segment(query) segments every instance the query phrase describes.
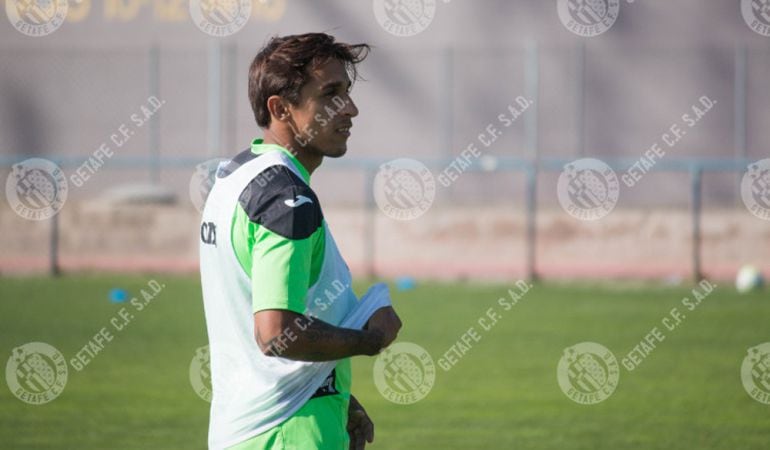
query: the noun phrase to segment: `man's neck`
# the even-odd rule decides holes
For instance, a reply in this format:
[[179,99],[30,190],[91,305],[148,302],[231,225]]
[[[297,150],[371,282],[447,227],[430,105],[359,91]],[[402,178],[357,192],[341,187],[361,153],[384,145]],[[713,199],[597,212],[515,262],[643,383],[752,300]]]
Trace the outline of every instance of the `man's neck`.
[[275,132],[269,129],[265,129],[263,144],[269,144],[278,145],[290,151],[304,167],[310,175],[320,166],[323,160],[323,156],[312,153],[303,148],[293,137],[286,136],[282,136]]

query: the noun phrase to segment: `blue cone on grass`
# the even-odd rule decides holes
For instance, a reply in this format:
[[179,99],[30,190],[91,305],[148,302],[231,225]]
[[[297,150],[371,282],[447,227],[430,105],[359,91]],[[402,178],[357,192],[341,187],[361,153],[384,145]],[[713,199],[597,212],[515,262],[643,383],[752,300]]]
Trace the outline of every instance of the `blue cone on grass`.
[[399,277],[395,280],[396,287],[398,291],[406,291],[414,289],[416,286],[416,281],[413,277],[405,276]]
[[127,292],[123,289],[119,288],[114,288],[109,291],[109,299],[111,303],[123,303],[127,300],[128,296]]

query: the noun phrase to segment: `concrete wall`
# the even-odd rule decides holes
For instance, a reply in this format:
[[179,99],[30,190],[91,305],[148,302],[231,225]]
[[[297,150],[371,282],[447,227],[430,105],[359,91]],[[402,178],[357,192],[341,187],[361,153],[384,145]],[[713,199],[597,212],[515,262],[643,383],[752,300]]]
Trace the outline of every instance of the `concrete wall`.
[[[657,209],[653,210],[616,210],[598,222],[580,222],[558,209],[542,211],[538,218],[537,269],[545,278],[653,278],[673,280],[688,278],[691,274],[691,220],[685,211]],[[455,209],[433,208],[418,220],[398,222],[374,210],[374,267],[376,274],[389,277],[404,276],[439,278],[509,279],[525,276],[525,223],[523,210],[481,207]],[[198,213],[193,207],[157,206],[113,206],[93,202],[89,203],[69,203],[60,213],[60,260],[63,270],[197,272]],[[743,209],[707,210],[703,217],[703,270],[708,277],[731,279],[742,264],[752,263],[770,271],[767,256],[770,252],[770,227]],[[39,272],[47,269],[50,221],[32,222],[22,219],[6,206],[0,209],[0,249],[0,273]],[[366,214],[364,210],[331,208],[324,212],[343,254],[356,275],[366,275],[371,267],[366,257]]]

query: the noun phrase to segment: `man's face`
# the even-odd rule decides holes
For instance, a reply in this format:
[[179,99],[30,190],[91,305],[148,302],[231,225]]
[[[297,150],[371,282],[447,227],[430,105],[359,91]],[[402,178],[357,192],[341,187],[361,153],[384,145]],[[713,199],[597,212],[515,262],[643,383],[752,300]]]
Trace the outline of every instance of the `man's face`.
[[290,124],[295,136],[297,151],[305,150],[322,156],[339,157],[345,154],[352,124],[352,118],[358,115],[358,111],[350,96],[351,82],[342,62],[331,59],[311,73],[311,78],[302,89],[298,105],[288,105],[292,120]]

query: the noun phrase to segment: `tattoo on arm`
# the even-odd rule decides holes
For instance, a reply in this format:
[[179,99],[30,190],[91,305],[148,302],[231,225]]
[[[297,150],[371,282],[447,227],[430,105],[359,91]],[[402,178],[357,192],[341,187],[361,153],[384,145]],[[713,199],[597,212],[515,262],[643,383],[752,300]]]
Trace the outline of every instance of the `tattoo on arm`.
[[379,352],[382,339],[381,331],[375,330],[365,331],[336,327],[319,319],[288,312],[284,312],[293,316],[282,328],[281,333],[264,340],[258,331],[256,335],[257,342],[261,350],[268,356],[278,356],[301,361],[329,361],[362,354],[373,355]]

